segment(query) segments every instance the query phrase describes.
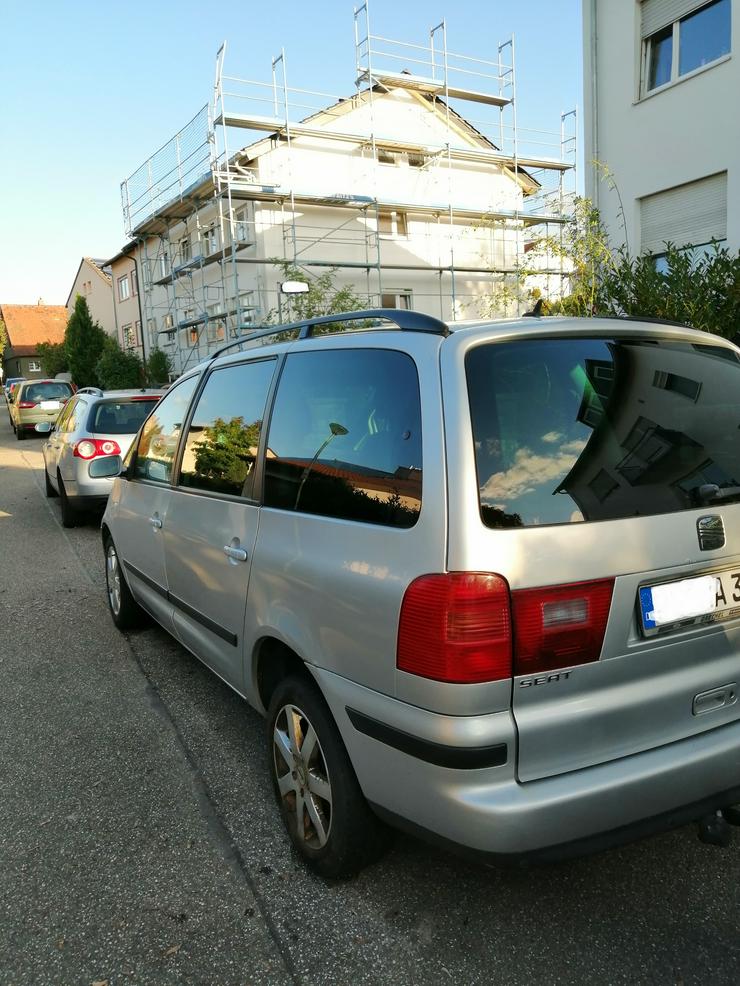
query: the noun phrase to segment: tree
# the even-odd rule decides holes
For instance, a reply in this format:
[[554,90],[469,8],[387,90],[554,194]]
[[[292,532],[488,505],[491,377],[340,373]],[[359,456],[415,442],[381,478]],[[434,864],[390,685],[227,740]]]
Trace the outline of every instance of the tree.
[[39,357],[44,374],[48,377],[54,377],[59,373],[64,372],[69,370],[68,360],[64,343],[54,343],[46,341],[38,344],[36,350]]
[[368,307],[366,299],[357,294],[351,286],[336,287],[337,268],[331,268],[316,277],[308,277],[304,270],[284,260],[275,257],[270,261],[281,269],[282,280],[305,281],[309,288],[306,293],[284,296],[279,310],[274,309],[269,312],[265,319],[266,324],[273,324],[277,322],[292,322],[324,315],[361,310]]
[[131,389],[141,387],[143,382],[143,369],[141,361],[136,353],[122,350],[116,339],[106,336],[104,340],[103,350],[95,366],[95,373],[98,385],[105,389]]
[[98,323],[92,320],[86,300],[83,296],[78,295],[75,302],[75,308],[67,324],[64,341],[65,350],[72,378],[78,387],[99,386],[99,381],[96,372],[96,366],[101,357],[107,336]]
[[160,386],[168,382],[172,369],[171,362],[167,354],[158,348],[154,348],[150,353],[146,366],[146,373],[147,383],[153,386]]

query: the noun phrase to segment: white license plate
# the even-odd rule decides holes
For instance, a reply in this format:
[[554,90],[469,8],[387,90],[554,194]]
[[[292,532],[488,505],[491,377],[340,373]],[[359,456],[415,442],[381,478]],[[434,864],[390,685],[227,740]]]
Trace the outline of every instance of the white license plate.
[[61,402],[57,401],[42,401],[40,404],[40,410],[58,410],[62,407]]
[[730,570],[703,576],[650,586],[644,586],[639,589],[639,596],[643,629],[646,635],[654,634],[665,628],[688,622],[705,623],[725,619],[740,613],[740,567],[736,570]]

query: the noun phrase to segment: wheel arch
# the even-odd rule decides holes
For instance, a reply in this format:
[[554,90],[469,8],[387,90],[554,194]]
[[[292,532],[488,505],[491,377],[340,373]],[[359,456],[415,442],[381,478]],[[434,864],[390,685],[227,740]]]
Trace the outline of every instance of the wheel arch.
[[290,646],[275,636],[265,635],[256,642],[253,652],[252,667],[252,684],[264,712],[268,710],[273,693],[280,682],[290,675],[298,675],[304,677],[315,685],[316,681],[304,659]]

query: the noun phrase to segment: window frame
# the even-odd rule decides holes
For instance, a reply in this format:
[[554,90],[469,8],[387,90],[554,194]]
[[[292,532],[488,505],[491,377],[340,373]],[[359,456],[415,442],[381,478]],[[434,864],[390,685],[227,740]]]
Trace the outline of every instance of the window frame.
[[[266,447],[265,442],[271,420],[277,386],[281,376],[287,354],[261,355],[220,364],[210,367],[201,375],[201,379],[192,396],[190,406],[184,422],[171,474],[171,486],[180,492],[195,496],[259,506],[263,505],[264,465]],[[273,375],[266,397],[264,414],[254,469],[254,479],[251,497],[240,495],[185,486],[180,483],[182,460],[184,455],[186,439],[198,404],[211,376],[222,369],[267,361],[274,361]]]
[[[713,59],[684,73],[680,73],[680,31],[682,23],[714,4],[718,0],[707,0],[674,21],[670,22],[646,37],[641,38],[641,64],[639,94],[639,100],[648,98],[700,73],[712,68],[729,59],[732,55],[732,9],[730,5],[730,17],[729,50]],[[669,80],[652,88],[648,88],[653,39],[670,27],[672,31],[671,56],[671,68]]]
[[41,372],[42,369],[40,360],[29,360],[28,365],[28,372]]
[[126,274],[117,278],[118,296],[119,303],[129,300],[131,296],[129,276],[130,275]]
[[[159,489],[174,489],[174,479],[178,474],[179,462],[183,441],[183,436],[187,430],[195,401],[199,396],[203,380],[203,374],[201,370],[181,378],[174,383],[154,406],[142,423],[134,440],[131,444],[124,470],[121,475],[129,482],[138,482],[153,486]],[[169,479],[165,481],[160,481],[145,477],[135,475],[136,464],[138,459],[138,453],[143,431],[149,419],[169,396],[175,393],[177,389],[193,379],[196,383],[190,398],[190,403],[186,411],[172,462]]]

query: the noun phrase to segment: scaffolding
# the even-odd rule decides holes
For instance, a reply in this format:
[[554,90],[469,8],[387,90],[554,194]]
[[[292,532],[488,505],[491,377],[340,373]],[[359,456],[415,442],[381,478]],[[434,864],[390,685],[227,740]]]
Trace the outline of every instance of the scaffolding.
[[[289,87],[285,51],[273,58],[267,82],[225,74],[226,43],[217,52],[213,100],[121,185],[126,233],[138,244],[143,276],[143,310],[147,333],[170,351],[179,373],[229,336],[239,335],[260,318],[282,315],[278,284],[280,264],[291,264],[311,279],[330,269],[338,272],[369,305],[411,305],[451,319],[477,314],[473,307],[489,288],[513,285],[509,304],[518,313],[528,301],[520,287],[526,252],[535,239],[560,234],[571,213],[576,184],[576,110],[561,114],[559,132],[524,130],[517,120],[515,38],[499,43],[494,59],[480,59],[448,50],[446,20],[430,28],[424,44],[391,39],[372,33],[368,0],[354,9],[355,93],[349,97]],[[560,255],[539,265],[536,275],[545,295],[560,293],[567,273]],[[398,113],[430,111],[430,123],[415,129],[388,125],[388,97]],[[329,178],[314,163],[329,151],[343,167]],[[402,278],[424,284],[424,290],[393,295]],[[476,183],[483,195],[465,198],[465,185]],[[398,165],[390,182],[384,164]],[[347,188],[335,185],[342,174]]]

